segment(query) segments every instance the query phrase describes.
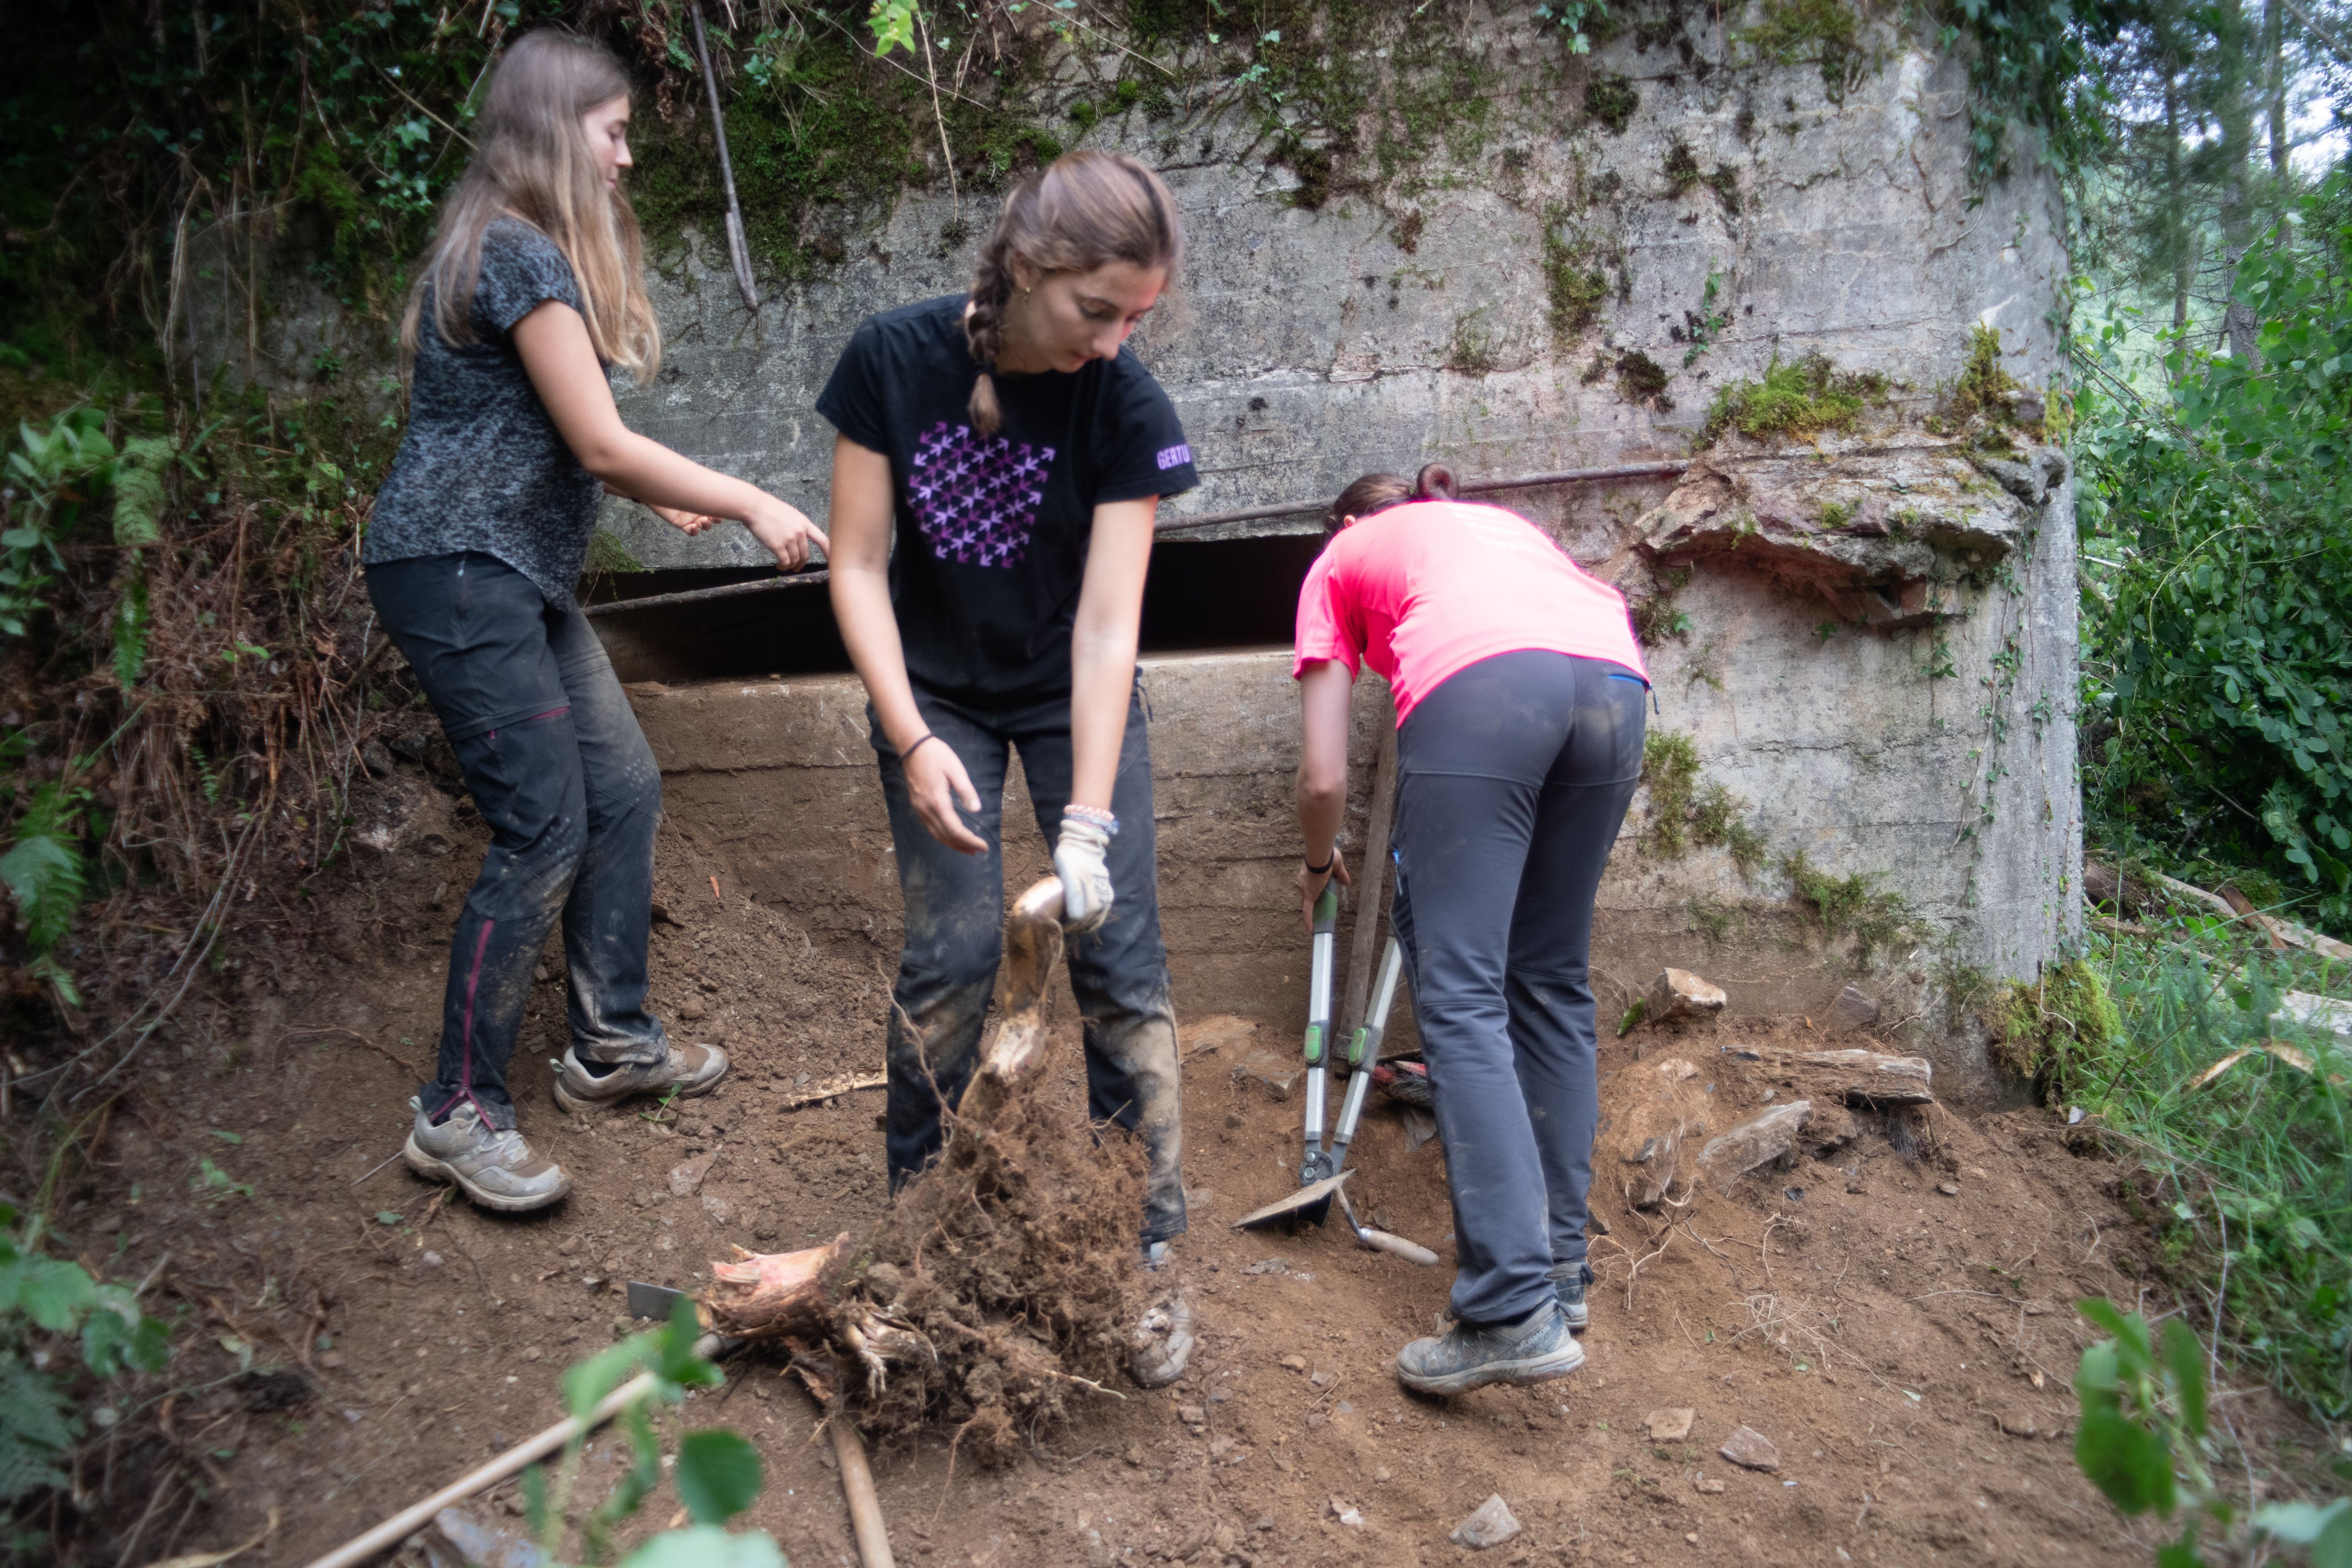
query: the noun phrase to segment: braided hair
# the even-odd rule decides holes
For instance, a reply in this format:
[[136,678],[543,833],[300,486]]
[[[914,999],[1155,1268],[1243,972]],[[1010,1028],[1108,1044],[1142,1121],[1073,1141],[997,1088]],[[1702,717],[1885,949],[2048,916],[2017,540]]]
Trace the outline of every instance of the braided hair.
[[967,405],[972,426],[981,435],[993,435],[1003,423],[993,372],[1003,347],[1004,315],[1015,287],[1015,258],[1043,274],[1090,271],[1116,261],[1174,274],[1181,260],[1181,231],[1172,197],[1157,174],[1126,154],[1081,152],[1066,154],[1015,189],[977,262],[965,328],[970,352],[980,368]]

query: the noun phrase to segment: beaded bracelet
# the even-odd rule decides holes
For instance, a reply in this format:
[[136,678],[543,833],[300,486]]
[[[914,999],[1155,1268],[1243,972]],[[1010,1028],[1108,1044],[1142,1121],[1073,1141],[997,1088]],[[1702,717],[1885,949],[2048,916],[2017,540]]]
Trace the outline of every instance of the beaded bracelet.
[[1075,818],[1098,827],[1113,837],[1120,831],[1118,818],[1108,810],[1072,804],[1065,806],[1063,816],[1067,818]]

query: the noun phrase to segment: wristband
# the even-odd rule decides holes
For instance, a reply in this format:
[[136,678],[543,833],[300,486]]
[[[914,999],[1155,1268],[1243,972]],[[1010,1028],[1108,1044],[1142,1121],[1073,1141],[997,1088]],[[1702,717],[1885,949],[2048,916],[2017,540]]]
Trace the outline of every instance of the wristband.
[[928,732],[898,753],[903,764],[921,744],[940,739],[935,732]]
[[1307,863],[1302,856],[1302,865],[1308,874],[1318,876],[1327,875],[1331,871],[1336,861],[1336,850],[1320,867]]
[[1065,805],[1063,814],[1066,818],[1075,818],[1098,827],[1113,837],[1117,836],[1119,830],[1118,820],[1110,811],[1073,804]]

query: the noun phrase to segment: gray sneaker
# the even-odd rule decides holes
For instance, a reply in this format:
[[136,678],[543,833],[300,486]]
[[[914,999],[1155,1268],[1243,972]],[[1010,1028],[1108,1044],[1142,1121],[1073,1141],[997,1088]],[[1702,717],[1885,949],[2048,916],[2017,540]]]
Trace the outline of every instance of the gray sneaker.
[[678,1098],[695,1098],[712,1091],[730,1068],[729,1058],[719,1047],[701,1045],[681,1046],[672,1044],[663,1062],[622,1065],[601,1076],[591,1075],[581,1063],[574,1046],[554,1063],[553,1098],[561,1108],[571,1113],[610,1108],[624,1100],[640,1094],[664,1094],[674,1089]]
[[402,1151],[405,1163],[421,1177],[457,1184],[474,1203],[497,1212],[518,1213],[540,1209],[562,1199],[572,1190],[572,1180],[554,1162],[534,1155],[520,1132],[489,1128],[471,1103],[461,1103],[440,1126],[431,1125],[417,1099],[410,1099],[415,1125]]
[[1459,1322],[1444,1336],[1413,1341],[1396,1355],[1399,1380],[1416,1393],[1454,1394],[1495,1383],[1532,1384],[1562,1376],[1581,1365],[1585,1358],[1556,1301],[1549,1301],[1519,1321],[1479,1326]]
[[1580,1263],[1558,1266],[1550,1274],[1557,1300],[1572,1331],[1580,1333],[1589,1326],[1590,1311],[1587,1298],[1588,1288],[1594,1282],[1594,1276],[1588,1264]]

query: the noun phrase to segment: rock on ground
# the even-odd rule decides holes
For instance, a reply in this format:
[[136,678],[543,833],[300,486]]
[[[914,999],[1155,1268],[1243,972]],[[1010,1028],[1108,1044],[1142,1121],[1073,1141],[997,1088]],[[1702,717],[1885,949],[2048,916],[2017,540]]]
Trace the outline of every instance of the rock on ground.
[[1727,994],[1719,987],[1685,970],[1667,966],[1653,983],[1645,999],[1644,1018],[1653,1025],[1721,1013],[1727,1002]]
[[1699,1153],[1699,1165],[1725,1184],[1791,1151],[1798,1134],[1811,1118],[1812,1109],[1809,1100],[1801,1100],[1774,1107],[1709,1142]]
[[1652,1411],[1644,1421],[1650,1439],[1654,1442],[1680,1442],[1688,1438],[1695,1424],[1696,1410],[1685,1407],[1669,1407]]
[[1499,1494],[1493,1494],[1452,1532],[1449,1539],[1460,1545],[1475,1549],[1486,1549],[1507,1542],[1520,1533],[1522,1527]]
[[1734,1430],[1718,1451],[1723,1458],[1744,1468],[1762,1471],[1774,1471],[1780,1468],[1780,1457],[1776,1447],[1768,1438],[1744,1425]]

